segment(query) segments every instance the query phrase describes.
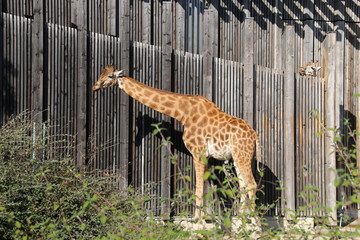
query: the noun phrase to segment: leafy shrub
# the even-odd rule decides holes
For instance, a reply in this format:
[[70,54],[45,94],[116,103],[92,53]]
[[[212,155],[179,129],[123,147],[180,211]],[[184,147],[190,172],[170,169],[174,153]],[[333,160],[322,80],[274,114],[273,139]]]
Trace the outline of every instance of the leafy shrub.
[[33,135],[35,124],[31,121],[29,113],[24,113],[12,119],[0,129],[0,236],[4,239],[133,239],[145,238],[159,239],[165,236],[187,236],[187,232],[181,232],[175,224],[160,224],[147,215],[143,207],[146,197],[131,189],[120,191],[111,186],[111,176],[98,178],[97,174],[86,172],[81,173],[74,167],[73,160],[70,156],[56,157],[58,143],[40,131]]

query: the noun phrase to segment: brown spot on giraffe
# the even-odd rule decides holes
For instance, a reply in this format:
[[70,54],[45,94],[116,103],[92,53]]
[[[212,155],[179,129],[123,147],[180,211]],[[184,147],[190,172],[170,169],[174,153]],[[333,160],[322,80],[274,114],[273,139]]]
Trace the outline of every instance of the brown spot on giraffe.
[[195,124],[198,122],[200,116],[198,114],[194,115],[191,119],[192,123]]
[[169,108],[174,108],[175,104],[175,102],[171,101],[167,101],[163,103],[163,105]]
[[177,110],[175,110],[174,113],[174,118],[178,118],[176,117],[180,116],[180,112]]
[[154,95],[153,100],[155,102],[159,102],[160,100],[159,96],[158,95]]
[[255,131],[242,119],[227,114],[218,109],[214,103],[204,97],[196,95],[187,95],[168,92],[150,87],[122,74],[122,71],[118,71],[113,66],[108,66],[103,71],[93,88],[94,92],[104,86],[105,87],[116,85],[130,96],[149,107],[176,119],[184,125],[183,142],[193,156],[196,181],[195,179],[196,186],[195,190],[196,200],[195,218],[201,218],[203,206],[204,182],[204,175],[207,167],[201,157],[213,157],[222,160],[233,158],[239,178],[240,187],[246,190],[246,197],[253,203],[256,189],[256,183],[252,174],[251,163],[254,152],[256,152],[256,156],[259,162],[260,154],[260,143],[259,138]]
[[154,93],[148,90],[144,90],[143,92],[143,96],[151,97]]
[[208,121],[208,118],[205,116],[201,118],[198,123],[198,126],[200,129],[207,125]]

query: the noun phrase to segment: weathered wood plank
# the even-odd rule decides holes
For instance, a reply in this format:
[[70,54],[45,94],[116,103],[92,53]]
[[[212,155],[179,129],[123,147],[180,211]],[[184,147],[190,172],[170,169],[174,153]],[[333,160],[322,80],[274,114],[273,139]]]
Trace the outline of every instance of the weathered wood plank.
[[[217,43],[218,35],[217,31],[218,25],[218,14],[217,10],[216,10],[218,6],[213,4],[218,4],[217,2],[213,2],[204,12],[204,21],[203,32],[204,30],[203,50],[202,54],[205,68],[203,74],[204,74],[203,83],[202,90],[203,88],[203,95],[209,99],[212,99],[213,69],[213,57],[217,57],[217,51],[216,51],[218,47]],[[214,80],[217,81],[217,79]]]
[[39,124],[43,121],[43,98],[44,88],[43,90],[44,82],[44,11],[44,6],[42,0],[34,0],[34,17],[32,29],[32,83],[32,91],[31,95],[32,107],[33,112],[35,121]]
[[[161,80],[163,90],[172,91],[172,3],[167,1],[162,3],[162,9],[161,38],[162,47],[161,58]],[[170,217],[170,213],[171,209],[170,205],[171,175],[171,161],[169,158],[169,153],[167,148],[164,145],[161,150],[161,197],[164,199],[161,203],[161,214],[165,217]],[[163,121],[171,123],[171,118],[163,115]]]
[[87,8],[87,1],[83,0],[76,1],[76,7],[78,10],[75,20],[76,20],[75,25],[76,24],[78,31],[77,30],[78,35],[77,50],[78,62],[77,89],[78,102],[77,100],[77,124],[76,128],[77,130],[76,141],[77,149],[76,166],[80,169],[84,168],[85,163],[86,153],[87,131],[86,132],[87,120],[87,93],[88,89],[87,80],[87,71],[88,67],[87,62],[87,55],[88,57],[87,46],[88,42],[87,37],[87,15],[85,11]]
[[331,224],[335,224],[337,215],[336,208],[336,188],[334,184],[336,177],[336,172],[332,170],[336,169],[336,157],[334,153],[334,141],[336,124],[335,115],[336,110],[337,111],[338,107],[334,98],[336,89],[336,73],[335,69],[336,63],[335,61],[336,57],[336,32],[331,32],[327,34],[324,44],[324,49],[322,53],[323,58],[322,60],[324,71],[324,79],[326,83],[325,104],[325,120],[326,128],[328,129],[327,133],[328,137],[325,142],[325,151],[326,157],[325,162],[326,170],[325,168],[326,196],[326,206],[332,210],[329,214]]
[[[106,20],[108,21],[105,21],[107,31],[106,34],[109,35],[116,36],[117,34],[117,28],[116,30],[117,24],[117,20],[118,16],[116,14],[116,10],[117,12],[116,6],[118,1],[114,0],[108,0],[106,6]],[[122,2],[121,0],[120,2]]]
[[[120,184],[120,188],[123,189],[127,187],[129,182],[128,179],[129,174],[128,169],[128,165],[130,161],[130,129],[131,122],[130,117],[131,117],[129,97],[125,93],[121,92],[120,99],[120,113],[119,113],[122,118],[120,124],[120,133],[119,137],[120,147],[120,154],[119,158],[121,168],[120,173],[123,179]],[[130,75],[130,13],[129,0],[123,0],[119,2],[119,27],[118,31],[121,44],[120,55],[120,66],[124,71],[125,75]]]
[[151,2],[148,0],[146,1],[139,1],[142,7],[141,12],[140,18],[138,21],[141,21],[141,35],[142,33],[141,42],[142,42],[150,44],[151,42],[151,18]]
[[[254,113],[253,111],[254,107],[254,83],[253,78],[254,80],[254,53],[253,38],[253,34],[247,34],[244,39],[244,43],[243,56],[242,62],[244,63],[244,103],[244,118],[252,127],[254,123],[253,119]],[[253,32],[254,26],[254,18],[246,18],[243,27],[243,32]]]

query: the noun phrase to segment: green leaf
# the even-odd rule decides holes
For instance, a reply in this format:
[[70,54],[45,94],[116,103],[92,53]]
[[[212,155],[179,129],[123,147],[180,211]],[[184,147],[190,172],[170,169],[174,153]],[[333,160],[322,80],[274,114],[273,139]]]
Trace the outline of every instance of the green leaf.
[[59,209],[60,205],[59,205],[56,203],[55,202],[53,208],[56,212],[57,209]]
[[161,124],[161,122],[157,123],[154,123],[150,125],[153,127],[159,127]]
[[158,129],[154,129],[152,133],[153,135],[157,135],[159,132],[159,130]]
[[210,178],[211,173],[208,171],[206,171],[204,175],[204,180],[208,180],[209,176]]
[[191,177],[187,175],[183,177],[188,181],[191,182]]
[[85,210],[90,204],[89,200],[88,202],[87,200],[83,205],[83,209]]
[[224,218],[224,224],[226,228],[231,228],[231,220],[228,218]]
[[85,230],[86,226],[85,224],[81,224],[80,226],[80,230]]
[[360,93],[358,93],[356,94],[352,95],[355,97],[360,97]]
[[21,223],[17,221],[15,223],[15,227],[17,228],[21,228]]
[[232,198],[234,198],[233,192],[229,189],[226,189],[225,191],[228,196]]
[[101,216],[100,219],[101,224],[105,224],[107,220],[107,217],[105,216]]
[[336,142],[340,142],[341,141],[341,137],[337,136],[336,137],[335,136],[333,140],[336,144]]
[[53,224],[49,224],[48,227],[50,229],[55,229],[56,226]]
[[92,198],[89,200],[94,201],[95,201],[99,199],[100,197],[98,195],[94,194]]

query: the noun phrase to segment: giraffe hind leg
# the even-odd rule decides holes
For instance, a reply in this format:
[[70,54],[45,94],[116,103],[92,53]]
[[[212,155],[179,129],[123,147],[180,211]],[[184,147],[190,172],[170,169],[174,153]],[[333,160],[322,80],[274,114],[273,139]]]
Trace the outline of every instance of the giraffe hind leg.
[[255,209],[251,209],[255,206],[255,195],[257,186],[254,178],[252,173],[251,162],[251,158],[250,160],[250,164],[241,164],[241,163],[238,159],[234,159],[234,163],[239,184],[240,192],[240,199],[241,201],[239,211],[240,214],[246,212],[250,212]]

